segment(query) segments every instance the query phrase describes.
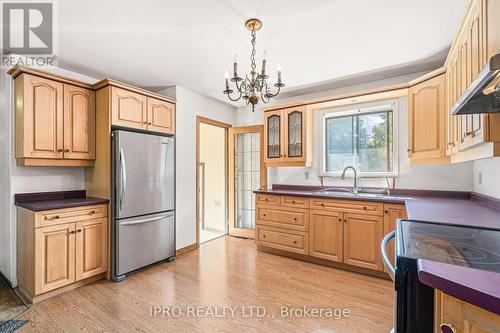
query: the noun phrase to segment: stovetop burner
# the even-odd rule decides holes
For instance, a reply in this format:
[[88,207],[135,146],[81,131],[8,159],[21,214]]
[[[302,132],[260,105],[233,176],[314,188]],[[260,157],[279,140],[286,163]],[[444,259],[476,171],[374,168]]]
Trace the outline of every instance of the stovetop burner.
[[483,229],[448,225],[410,221],[401,221],[398,225],[398,238],[401,238],[402,242],[398,241],[401,245],[397,255],[417,259],[425,259],[457,265],[471,267],[491,271],[500,272],[500,230]]

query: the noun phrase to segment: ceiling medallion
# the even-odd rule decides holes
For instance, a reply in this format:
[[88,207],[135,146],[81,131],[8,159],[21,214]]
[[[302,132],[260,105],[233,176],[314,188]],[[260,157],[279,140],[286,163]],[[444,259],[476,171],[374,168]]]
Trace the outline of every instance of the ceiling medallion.
[[[245,75],[245,78],[239,77],[237,71],[237,57],[235,56],[233,67],[233,77],[229,79],[229,74],[227,70],[225,72],[225,89],[222,93],[226,94],[231,101],[237,101],[241,99],[245,100],[247,105],[252,104],[252,113],[255,109],[255,106],[261,99],[264,103],[268,103],[271,98],[277,96],[280,92],[281,88],[285,86],[281,79],[281,67],[278,63],[277,71],[278,77],[278,82],[273,85],[278,89],[275,93],[271,93],[270,83],[266,82],[269,77],[266,73],[266,52],[264,52],[261,71],[259,74],[256,70],[255,55],[256,51],[255,48],[256,32],[262,28],[262,22],[257,19],[253,18],[245,21],[245,26],[251,33],[251,39],[252,51],[250,56],[251,64],[251,70],[249,74]],[[234,98],[230,95],[234,92],[229,88],[229,80],[235,84],[238,96]]]

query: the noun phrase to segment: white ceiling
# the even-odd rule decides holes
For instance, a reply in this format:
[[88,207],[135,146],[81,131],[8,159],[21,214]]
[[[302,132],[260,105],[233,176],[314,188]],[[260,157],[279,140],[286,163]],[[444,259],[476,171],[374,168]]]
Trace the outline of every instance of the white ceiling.
[[[241,74],[249,70],[250,35],[243,25],[246,18],[259,17],[265,26],[257,33],[257,59],[259,69],[263,50],[268,50],[268,69],[274,72],[278,62],[282,65],[284,82],[288,91],[359,73],[397,66],[404,68],[404,64],[424,63],[430,59],[442,61],[460,25],[469,0],[256,0],[252,1],[234,0],[145,0],[141,1],[107,0],[59,0],[57,4],[58,63],[61,67],[97,77],[110,77],[145,87],[161,87],[177,85],[227,101],[221,92],[224,88],[224,69],[231,71],[234,54],[238,54]],[[276,73],[271,76],[276,81]]]

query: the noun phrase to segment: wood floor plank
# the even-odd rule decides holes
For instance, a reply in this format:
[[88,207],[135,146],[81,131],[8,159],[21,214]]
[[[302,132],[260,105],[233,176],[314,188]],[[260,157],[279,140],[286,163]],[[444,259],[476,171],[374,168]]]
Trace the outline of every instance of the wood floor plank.
[[[257,251],[253,241],[230,237],[223,237],[202,245],[197,249],[184,254],[172,263],[162,263],[130,276],[120,283],[103,280],[63,294],[34,305],[18,319],[30,320],[19,332],[236,332],[387,332],[392,328],[394,292],[392,283],[386,280],[327,267]],[[350,316],[338,320],[325,317],[281,317],[281,306],[300,308],[344,308],[350,310]],[[204,310],[225,306],[237,307],[233,316],[217,317],[199,318],[187,315],[187,308],[198,306]],[[176,306],[184,312],[179,317],[151,316],[151,306]],[[266,317],[244,316],[243,309],[249,310],[248,306],[259,306],[266,310]]]

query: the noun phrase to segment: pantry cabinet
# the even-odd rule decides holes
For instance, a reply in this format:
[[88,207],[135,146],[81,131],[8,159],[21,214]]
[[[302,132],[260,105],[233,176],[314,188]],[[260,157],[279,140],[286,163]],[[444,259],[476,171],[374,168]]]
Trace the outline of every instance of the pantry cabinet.
[[19,207],[17,213],[18,217],[17,230],[18,239],[17,244],[17,267],[18,285],[20,293],[25,300],[30,303],[37,302],[44,299],[48,295],[52,295],[77,286],[77,284],[88,283],[103,277],[107,270],[108,246],[108,232],[107,205],[88,206],[42,211],[33,211]]
[[8,72],[15,77],[15,155],[18,165],[27,166],[93,166],[95,158],[95,108],[94,91],[87,87],[61,82],[51,78],[26,73],[22,69],[16,68]]
[[305,107],[300,106],[277,110],[266,111],[264,115],[264,123],[265,127],[264,140],[265,153],[264,158],[265,163],[269,166],[309,166],[312,162],[312,127],[313,123],[312,112]]

